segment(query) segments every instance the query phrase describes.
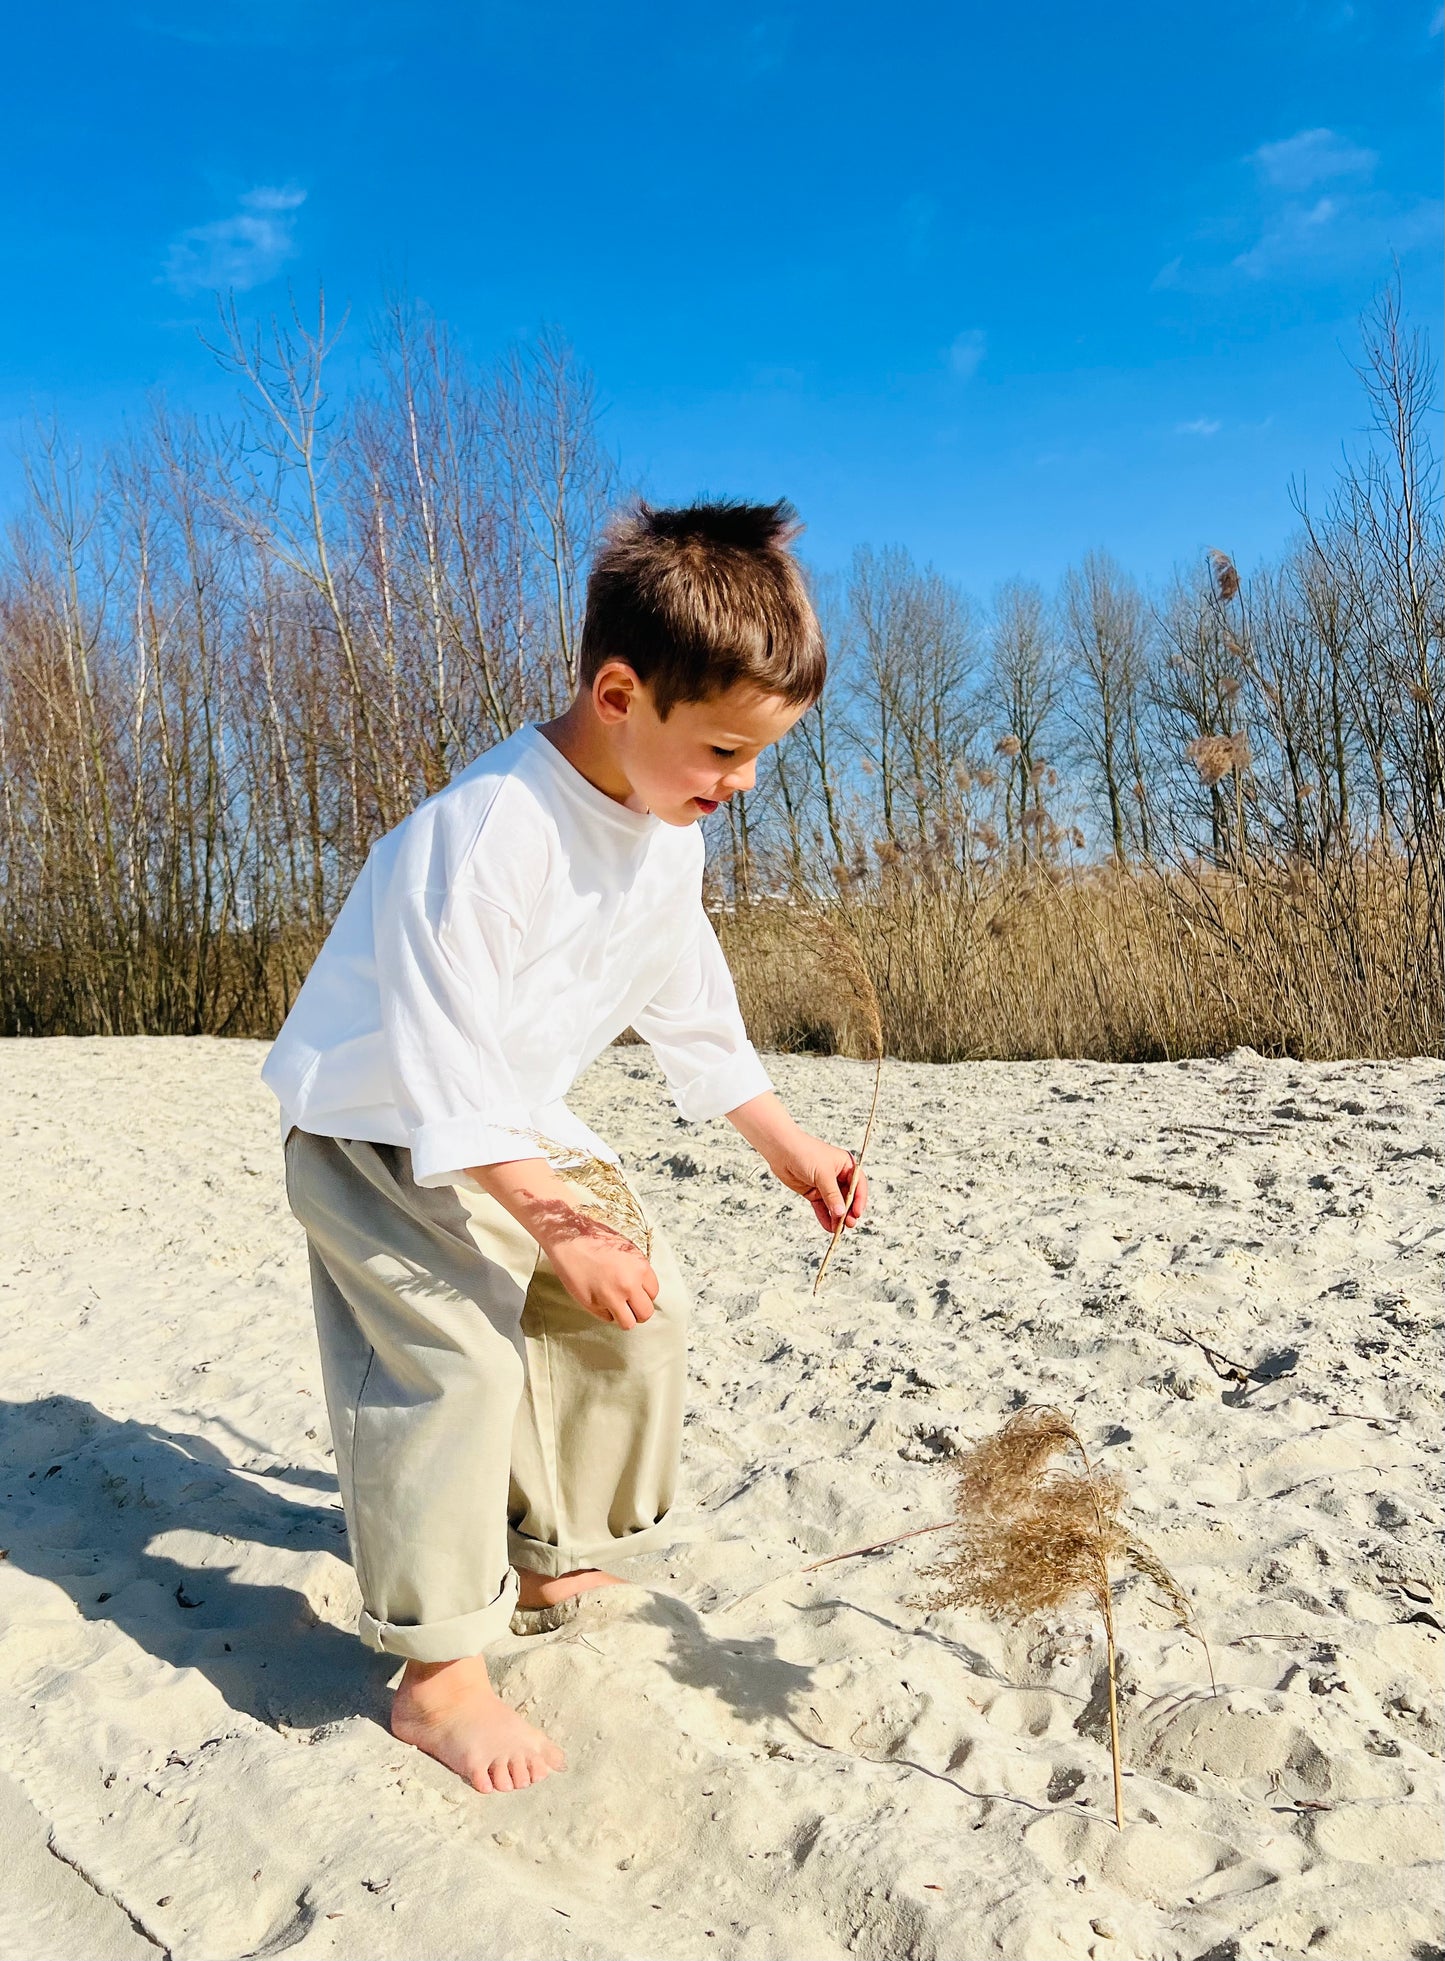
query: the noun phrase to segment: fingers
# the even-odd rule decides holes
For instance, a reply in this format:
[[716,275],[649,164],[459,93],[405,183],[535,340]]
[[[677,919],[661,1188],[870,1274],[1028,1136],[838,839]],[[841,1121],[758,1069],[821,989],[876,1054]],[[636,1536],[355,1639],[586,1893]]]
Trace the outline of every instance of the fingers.
[[[869,1190],[866,1174],[857,1166],[857,1160],[850,1154],[849,1167],[836,1182],[840,1192],[835,1210],[828,1201],[829,1182],[821,1176],[816,1185],[804,1194],[811,1206],[820,1226],[830,1233],[836,1229],[847,1199],[847,1211],[844,1223],[851,1228],[860,1221],[867,1206]],[[850,1181],[852,1185],[851,1196],[849,1192]]]
[[630,1330],[648,1322],[656,1312],[656,1297],[660,1290],[660,1282],[650,1265],[644,1265],[638,1278],[628,1284],[623,1294],[590,1309],[601,1318],[610,1321],[620,1328]]
[[838,1177],[833,1170],[822,1169],[817,1176],[814,1189],[831,1216],[830,1223],[835,1223],[846,1209]]
[[655,1314],[655,1298],[640,1287],[634,1287],[629,1290],[624,1300],[613,1308],[613,1318],[620,1327],[634,1328],[648,1322]]
[[644,1323],[652,1318],[661,1284],[653,1268],[644,1259],[635,1284],[628,1288],[628,1302],[638,1324]]
[[[620,1243],[602,1248],[600,1252],[583,1247],[579,1259],[553,1257],[559,1278],[575,1302],[594,1317],[629,1331],[651,1319],[662,1284],[649,1262],[629,1244],[624,1257]],[[571,1248],[567,1253],[576,1254],[579,1249]]]

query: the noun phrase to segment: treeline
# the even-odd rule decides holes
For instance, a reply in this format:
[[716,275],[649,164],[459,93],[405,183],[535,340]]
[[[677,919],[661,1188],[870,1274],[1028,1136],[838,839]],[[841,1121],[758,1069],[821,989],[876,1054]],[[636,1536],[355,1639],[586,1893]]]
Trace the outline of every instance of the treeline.
[[[889,1048],[918,1058],[1075,1054],[1130,1059],[1252,1046],[1296,1054],[1439,1052],[1442,1041],[1442,866],[1445,862],[1444,587],[1430,355],[1389,290],[1366,318],[1360,371],[1372,433],[1280,562],[1242,576],[1222,550],[1153,593],[1100,552],[1068,571],[1054,593],[1014,580],[981,605],[902,549],[860,548],[846,574],[816,580],[833,660],[829,690],[717,824],[713,898],[753,1025],[763,1041],[829,1047],[857,1039],[845,985],[795,955],[808,907],[830,906],[856,936],[882,1000]],[[620,482],[597,431],[591,381],[560,342],[543,340],[479,371],[426,316],[398,306],[376,334],[364,386],[328,391],[329,326],[293,318],[258,337],[229,314],[215,349],[243,391],[234,421],[208,426],[157,409],[145,430],[90,470],[51,437],[29,457],[29,495],[0,567],[0,1030],[7,1032],[273,1032],[373,840],[483,748],[570,697],[587,556]]]

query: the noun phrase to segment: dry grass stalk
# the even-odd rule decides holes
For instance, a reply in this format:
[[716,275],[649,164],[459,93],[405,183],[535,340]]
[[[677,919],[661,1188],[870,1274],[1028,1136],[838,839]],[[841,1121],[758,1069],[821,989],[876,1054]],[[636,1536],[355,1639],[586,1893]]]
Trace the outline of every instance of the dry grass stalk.
[[843,1195],[844,1207],[815,1276],[813,1295],[819,1294],[829,1264],[843,1232],[872,1134],[880,1095],[884,1045],[880,1003],[854,935],[824,912],[812,915],[817,928],[836,959],[836,970],[850,985],[864,1014],[875,1066],[871,1100],[862,1138]]
[[[926,1605],[932,1609],[967,1607],[1013,1624],[1084,1598],[1096,1605],[1104,1624],[1115,1820],[1121,1831],[1124,1823],[1111,1562],[1122,1561],[1152,1580],[1180,1626],[1200,1640],[1188,1599],[1161,1560],[1123,1521],[1124,1491],[1119,1479],[1094,1467],[1071,1421],[1057,1408],[1030,1406],[1018,1412],[1003,1428],[965,1453],[954,1466],[955,1539],[951,1551],[929,1572],[939,1586]],[[1057,1460],[1074,1455],[1081,1469],[1064,1468]]]
[[[870,1144],[878,1109],[885,1044],[881,1003],[858,930],[855,908],[846,902],[770,901],[732,909],[715,921],[733,970],[746,1020],[758,1046],[798,1051],[863,1055],[874,1064],[871,1098],[862,1138],[843,1190],[845,1221]],[[813,1291],[817,1295],[844,1227],[839,1220],[815,1276]]]
[[527,1132],[530,1139],[542,1149],[551,1168],[570,1183],[583,1189],[588,1196],[578,1202],[576,1209],[588,1217],[595,1218],[631,1241],[645,1256],[651,1257],[651,1229],[639,1204],[617,1165],[537,1132]]
[[866,1556],[891,1548],[896,1545],[934,1532],[953,1529],[955,1521],[951,1518],[893,1535],[882,1541],[876,1541],[840,1552],[810,1563],[799,1569],[803,1573],[809,1573],[848,1559]]
[[1228,776],[1244,768],[1251,759],[1247,739],[1241,732],[1222,735],[1203,735],[1187,743],[1185,752],[1205,787],[1212,788]]
[[1230,556],[1216,548],[1209,551],[1208,556],[1216,593],[1220,601],[1227,604],[1237,596],[1240,588],[1239,574]]

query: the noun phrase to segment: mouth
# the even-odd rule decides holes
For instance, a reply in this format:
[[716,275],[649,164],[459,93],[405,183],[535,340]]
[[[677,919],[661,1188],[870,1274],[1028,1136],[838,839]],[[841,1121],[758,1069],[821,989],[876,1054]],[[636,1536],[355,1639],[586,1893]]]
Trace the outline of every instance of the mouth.
[[699,797],[693,799],[694,804],[704,816],[711,815],[720,807],[718,801]]

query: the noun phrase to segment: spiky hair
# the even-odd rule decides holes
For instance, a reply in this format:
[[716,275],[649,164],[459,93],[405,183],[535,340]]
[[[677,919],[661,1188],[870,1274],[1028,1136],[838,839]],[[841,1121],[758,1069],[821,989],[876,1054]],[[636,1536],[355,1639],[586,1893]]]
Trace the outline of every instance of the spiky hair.
[[807,706],[819,696],[827,673],[824,640],[791,544],[801,528],[795,509],[785,499],[765,505],[718,499],[670,509],[639,503],[612,520],[589,576],[580,658],[580,679],[589,684],[607,659],[622,659],[646,683],[663,718],[680,702],[704,700],[742,684],[795,705]]

